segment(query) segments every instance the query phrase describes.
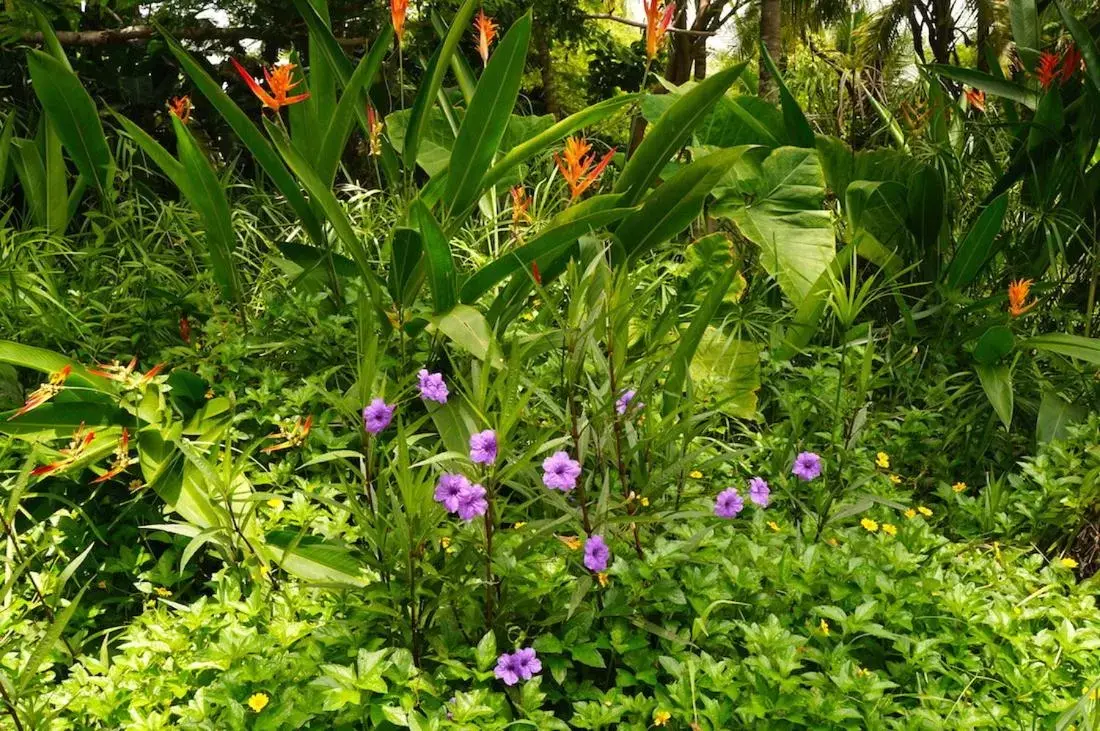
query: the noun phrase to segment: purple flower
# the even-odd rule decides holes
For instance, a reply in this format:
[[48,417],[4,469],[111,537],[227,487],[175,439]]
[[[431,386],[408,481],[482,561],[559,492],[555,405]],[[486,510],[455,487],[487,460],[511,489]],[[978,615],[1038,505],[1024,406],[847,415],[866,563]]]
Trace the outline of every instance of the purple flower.
[[718,517],[727,518],[734,518],[743,510],[744,502],[736,489],[731,487],[721,492],[718,496],[715,503],[714,512]]
[[597,572],[605,571],[610,561],[611,555],[610,550],[602,536],[597,534],[587,539],[584,550],[585,554],[584,559],[584,564],[589,570]]
[[514,654],[504,653],[499,656],[494,672],[495,677],[501,680],[508,686],[512,686],[519,682],[521,675],[521,668],[520,664],[516,659]]
[[462,488],[457,497],[457,513],[462,520],[470,521],[486,512],[488,505],[486,498],[486,490],[479,484],[475,484]]
[[420,395],[423,399],[435,401],[441,404],[446,404],[449,396],[449,392],[441,373],[430,373],[425,369],[421,369],[418,374]]
[[493,430],[486,430],[481,432],[471,435],[469,442],[470,448],[470,458],[474,463],[483,464],[491,464],[495,462],[497,456],[498,446],[496,434]]
[[368,406],[363,409],[364,426],[367,432],[373,435],[377,434],[383,430],[390,424],[395,410],[395,406],[386,404],[382,398],[375,398]]
[[616,412],[621,415],[625,414],[630,407],[640,408],[645,405],[641,403],[633,404],[636,394],[636,390],[630,389],[623,392],[616,403]]
[[802,480],[807,482],[811,481],[820,475],[822,471],[822,462],[820,456],[811,452],[803,452],[797,455],[792,469],[792,473]]
[[577,480],[581,472],[581,467],[578,461],[571,459],[567,452],[559,451],[544,460],[542,466],[544,471],[543,478],[544,485],[553,489],[557,489],[567,492],[573,490],[576,486]]
[[460,499],[463,490],[470,488],[471,484],[467,478],[460,474],[447,473],[440,477],[434,495],[434,499],[445,507],[447,511],[453,513],[458,511]]
[[749,497],[752,502],[761,507],[767,507],[770,499],[770,489],[767,481],[760,477],[753,477],[749,482]]
[[525,680],[529,680],[542,669],[541,663],[537,657],[536,652],[533,648],[520,648],[512,656],[520,677]]

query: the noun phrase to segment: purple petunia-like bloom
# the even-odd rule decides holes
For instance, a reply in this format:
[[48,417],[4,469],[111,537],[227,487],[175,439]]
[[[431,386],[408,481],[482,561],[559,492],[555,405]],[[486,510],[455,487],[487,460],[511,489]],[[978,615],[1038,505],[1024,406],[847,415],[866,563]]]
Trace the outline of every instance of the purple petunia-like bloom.
[[457,513],[462,520],[470,521],[479,516],[483,515],[487,511],[488,505],[486,498],[486,490],[479,484],[475,484],[462,488],[457,497]]
[[441,373],[429,373],[427,369],[421,369],[418,374],[420,395],[422,399],[435,401],[441,404],[446,404],[449,396],[449,392]]
[[749,497],[752,502],[761,507],[767,507],[770,499],[770,488],[768,483],[762,477],[753,477],[749,482]]
[[434,495],[434,499],[445,507],[449,513],[458,512],[462,491],[472,486],[467,478],[460,474],[446,473],[440,477]]
[[743,510],[744,502],[736,489],[731,487],[721,492],[717,497],[715,503],[714,512],[718,517],[727,518],[734,518]]
[[543,461],[543,479],[544,485],[552,489],[556,489],[566,492],[573,490],[576,486],[578,478],[581,472],[581,467],[578,461],[571,459],[568,453],[563,451],[558,451]]
[[[630,389],[623,392],[616,403],[616,411],[619,415],[623,415],[630,407],[636,395],[636,390]],[[642,404],[638,404],[639,408]]]
[[495,462],[497,455],[498,447],[497,436],[493,430],[486,430],[471,435],[469,442],[470,448],[470,458],[474,463],[481,464],[491,464]]
[[494,672],[495,676],[509,686],[513,686],[521,680],[528,680],[541,671],[542,667],[533,648],[522,648],[511,654],[505,653],[500,655]]
[[597,572],[605,571],[611,559],[611,555],[610,550],[602,536],[597,534],[587,539],[584,549],[584,564],[589,570]]
[[803,452],[797,455],[791,472],[801,480],[807,482],[811,481],[820,475],[822,471],[822,461],[819,455],[811,452]]
[[382,398],[375,398],[368,406],[364,408],[362,414],[366,431],[373,435],[378,434],[388,426],[392,420],[395,409],[395,405],[386,404]]

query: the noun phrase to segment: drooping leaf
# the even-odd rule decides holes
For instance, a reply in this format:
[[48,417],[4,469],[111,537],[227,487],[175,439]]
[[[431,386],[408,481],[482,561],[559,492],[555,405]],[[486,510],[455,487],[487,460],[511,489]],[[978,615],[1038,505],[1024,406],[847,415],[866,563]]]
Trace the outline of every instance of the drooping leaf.
[[975,368],[982,386],[994,410],[1007,430],[1011,428],[1011,422],[1013,413],[1014,395],[1010,368],[1006,365],[986,365],[978,364]]
[[270,531],[266,536],[266,542],[260,549],[268,560],[274,562],[286,571],[308,582],[326,586],[341,587],[363,587],[373,582],[371,575],[347,547],[313,536],[301,535],[291,531]]
[[770,75],[778,87],[783,114],[789,140],[791,145],[803,148],[815,148],[815,139],[813,131],[799,105],[787,87],[764,43],[760,42],[759,46],[762,59]]
[[423,202],[418,199],[413,201],[409,211],[410,222],[420,233],[420,238],[426,255],[428,280],[432,294],[434,312],[438,314],[446,312],[452,308],[457,300],[457,274],[448,238],[431,212]]
[[673,411],[681,398],[686,378],[693,358],[700,343],[737,273],[731,266],[713,284],[702,304],[694,314],[690,325],[684,333],[673,355],[664,387],[664,395],[662,405],[662,413],[667,415]]
[[1100,365],[1100,339],[1086,337],[1063,333],[1050,333],[1033,337],[1020,342],[1020,348],[1033,348],[1046,351]]
[[1023,105],[1032,110],[1037,108],[1039,98],[1036,92],[1022,85],[977,70],[940,64],[932,64],[929,69],[941,75],[969,86]]
[[[470,306],[459,303],[444,314],[434,318],[434,325],[457,345],[480,360],[499,365],[499,356],[495,355],[496,349],[491,331],[485,318],[481,312]],[[491,353],[494,357],[490,362]]]
[[996,250],[994,244],[1001,228],[1008,204],[1007,194],[1002,194],[983,209],[958,247],[954,256],[945,273],[944,284],[951,289],[962,289],[972,282],[986,262],[990,260]]

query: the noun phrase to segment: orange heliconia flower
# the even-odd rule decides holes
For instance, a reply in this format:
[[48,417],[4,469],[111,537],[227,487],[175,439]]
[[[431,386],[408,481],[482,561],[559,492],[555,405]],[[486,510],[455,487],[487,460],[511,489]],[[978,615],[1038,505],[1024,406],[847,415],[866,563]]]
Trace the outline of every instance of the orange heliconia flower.
[[674,2],[667,5],[659,4],[658,0],[644,0],[644,9],[646,17],[646,48],[647,58],[651,61],[656,58],[660,44],[676,13],[676,6]]
[[613,157],[616,148],[612,148],[597,164],[595,155],[590,154],[591,146],[587,141],[581,138],[571,136],[566,141],[562,155],[555,153],[554,160],[559,170],[568,184],[570,189],[571,201],[577,198],[596,182]]
[[383,122],[379,119],[376,111],[372,105],[367,104],[367,116],[369,132],[369,153],[373,156],[380,156],[382,153],[381,135],[383,130]]
[[63,471],[74,465],[84,454],[96,435],[94,431],[86,431],[83,421],[73,435],[68,447],[60,450],[63,458],[52,463],[34,468],[31,473],[34,476],[45,476],[57,472]]
[[1064,84],[1080,69],[1083,61],[1082,56],[1076,45],[1070,45],[1065,52],[1062,59],[1061,75],[1060,82]]
[[261,450],[266,453],[270,453],[299,446],[304,443],[310,431],[312,425],[313,419],[312,415],[303,418],[299,417],[289,429],[281,427],[279,431],[267,438],[283,439],[284,441]]
[[1013,317],[1019,317],[1028,312],[1036,306],[1037,302],[1033,300],[1029,303],[1027,301],[1033,280],[1027,279],[1021,279],[1010,283],[1008,287],[1008,298],[1009,302],[1008,309],[1009,314]]
[[398,39],[399,45],[403,45],[405,23],[408,5],[408,0],[390,0],[391,20],[396,35]]
[[487,64],[490,46],[498,33],[498,25],[480,9],[474,23],[477,35],[478,47],[479,53],[483,60],[483,64]]
[[306,100],[310,97],[309,92],[292,96],[287,96],[300,82],[293,81],[293,71],[297,65],[289,63],[282,63],[270,70],[263,68],[264,77],[271,93],[267,93],[256,81],[248,71],[235,59],[230,59],[238,73],[258,99],[262,102],[263,106],[277,112],[280,108]]
[[109,364],[102,364],[96,369],[89,369],[88,373],[121,383],[128,389],[142,389],[151,382],[153,378],[157,376],[163,367],[163,363],[157,365],[144,374],[135,373],[137,362],[136,355],[126,366],[122,366],[117,360]]
[[512,201],[512,224],[513,228],[518,228],[521,223],[530,223],[532,219],[529,210],[531,204],[531,200],[527,193],[526,189],[521,185],[516,185],[510,189],[510,193]]
[[985,101],[986,103],[986,97],[984,91],[972,88],[966,88],[964,94],[970,106],[980,112],[984,113],[986,110]]
[[50,374],[48,381],[42,384],[28,396],[23,406],[10,417],[9,421],[23,415],[44,404],[63,390],[63,385],[71,373],[71,366],[67,365],[58,371]]
[[1058,56],[1052,53],[1044,52],[1040,57],[1036,72],[1041,86],[1044,90],[1048,89],[1059,76],[1059,68],[1060,60]]
[[111,468],[98,478],[92,480],[92,484],[96,484],[104,482],[120,474],[137,461],[129,457],[129,433],[127,429],[123,428],[119,442]]
[[192,103],[189,96],[185,96],[172,98],[169,104],[170,112],[185,125],[189,122],[192,109]]

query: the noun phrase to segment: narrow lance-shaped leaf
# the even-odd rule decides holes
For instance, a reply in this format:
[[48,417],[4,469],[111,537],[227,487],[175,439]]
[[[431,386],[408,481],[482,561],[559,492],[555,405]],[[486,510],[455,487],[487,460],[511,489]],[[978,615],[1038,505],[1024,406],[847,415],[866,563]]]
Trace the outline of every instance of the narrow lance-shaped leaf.
[[453,307],[457,300],[457,275],[448,239],[437,221],[425,204],[417,198],[410,207],[409,218],[413,225],[419,230],[427,259],[429,285],[432,293],[435,314],[445,313]]
[[933,63],[930,67],[932,71],[974,88],[1017,102],[1033,110],[1037,107],[1039,98],[1036,92],[1021,85],[977,70]]
[[951,289],[960,289],[970,284],[984,265],[995,252],[994,244],[1001,227],[1007,210],[1008,200],[1007,194],[1002,194],[983,209],[960,244],[945,274],[945,285]]
[[662,413],[667,415],[675,409],[676,403],[681,398],[687,374],[693,357],[706,331],[723,300],[737,273],[736,269],[729,267],[714,283],[702,304],[696,312],[673,355],[668,376],[665,381]]
[[762,59],[768,71],[778,88],[787,133],[791,144],[798,147],[811,148],[815,147],[815,139],[813,131],[797,102],[787,87],[764,43],[761,41],[759,45]]
[[[1082,56],[1085,66],[1085,72],[1093,88],[1094,92],[1100,94],[1100,52],[1097,47],[1096,42],[1089,30],[1074,14],[1069,11],[1061,0],[1054,0],[1064,23],[1071,34]],[[1091,103],[1096,103],[1093,99]]]

